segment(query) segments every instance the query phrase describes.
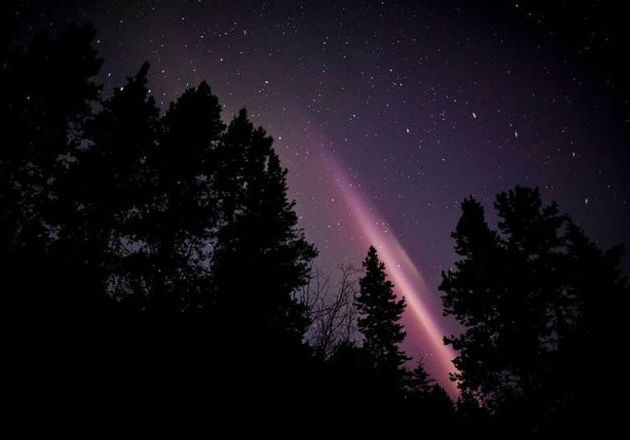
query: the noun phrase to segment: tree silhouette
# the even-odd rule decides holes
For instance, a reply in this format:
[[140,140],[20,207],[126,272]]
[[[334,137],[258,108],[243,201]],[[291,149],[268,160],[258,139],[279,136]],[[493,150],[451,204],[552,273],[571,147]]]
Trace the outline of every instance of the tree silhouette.
[[497,435],[495,431],[496,427],[487,408],[483,406],[479,399],[472,393],[468,390],[462,390],[455,404],[457,417],[459,424],[459,428],[461,435],[465,435],[473,437],[477,437],[484,436],[488,438],[500,438],[501,436]]
[[456,244],[455,250],[463,258],[455,263],[455,268],[444,274],[441,286],[446,315],[454,315],[464,327],[463,334],[445,339],[459,352],[454,362],[460,372],[456,375],[462,391],[484,401],[494,412],[507,420],[522,420],[528,432],[536,432],[576,402],[575,397],[585,392],[584,385],[591,373],[577,367],[592,355],[587,350],[596,350],[594,340],[601,342],[613,336],[604,329],[611,316],[609,304],[623,304],[624,283],[617,268],[619,255],[618,249],[603,253],[583,235],[567,215],[561,214],[555,203],[543,206],[538,189],[518,187],[497,195],[495,206],[499,216],[498,230],[492,230],[485,222],[483,208],[476,200],[469,198],[462,203],[462,215],[453,234]]
[[155,179],[148,221],[150,225],[145,226],[148,231],[147,241],[151,248],[151,292],[147,304],[150,308],[170,312],[202,308],[208,305],[211,292],[209,266],[209,254],[218,219],[217,204],[217,193],[214,187],[216,168],[215,150],[225,127],[220,118],[221,110],[217,97],[213,95],[205,80],[197,88],[189,88],[172,104],[161,120],[158,146],[150,157],[147,164],[152,170]]
[[86,130],[87,146],[77,152],[77,162],[69,169],[72,174],[68,197],[73,201],[77,224],[67,229],[94,278],[98,290],[122,299],[132,295],[145,295],[145,282],[147,254],[145,244],[147,230],[144,221],[149,205],[153,175],[146,165],[148,158],[155,149],[159,111],[148,91],[147,84],[148,63],[144,63],[138,73],[133,77],[128,78],[125,86],[114,90],[113,96],[104,102],[102,110],[88,123]]
[[445,390],[430,377],[421,361],[419,361],[413,369],[407,373],[405,396],[406,408],[410,415],[417,414],[421,414],[425,420],[431,420],[435,427],[429,428],[429,432],[441,433],[443,434],[453,428],[453,424],[455,421],[455,409],[452,401],[447,394]]
[[360,292],[356,302],[360,316],[358,320],[358,327],[364,338],[363,347],[374,368],[382,375],[389,380],[396,389],[402,389],[402,382],[404,378],[403,363],[410,358],[398,347],[404,339],[406,334],[399,321],[405,308],[405,302],[404,298],[397,300],[393,290],[393,284],[388,280],[385,270],[385,265],[379,259],[375,248],[371,245],[363,264],[366,273],[360,280]]
[[[91,44],[94,34],[92,26],[73,26],[65,27],[54,40],[45,35],[40,35],[25,49],[3,47],[0,74],[0,117],[3,122],[3,138],[0,152],[0,264],[4,270],[4,284],[24,293],[10,297],[23,305],[48,308],[54,304],[55,293],[66,281],[68,272],[62,271],[69,256],[56,254],[51,246],[60,232],[60,223],[67,215],[58,202],[62,189],[59,185],[80,143],[86,120],[90,118],[92,105],[99,95],[100,87],[93,79],[102,64]],[[41,276],[31,275],[35,267]]]
[[287,170],[281,167],[279,159],[272,147],[272,138],[267,136],[262,128],[254,128],[247,118],[246,110],[241,110],[228,127],[217,149],[218,168],[216,180],[221,216],[219,223],[212,264],[213,283],[217,293],[220,313],[233,313],[238,310],[240,316],[239,325],[258,327],[259,332],[265,329],[278,330],[297,341],[301,340],[307,325],[305,308],[291,295],[309,279],[310,261],[317,255],[313,245],[307,242],[301,229],[297,227],[297,216],[294,210],[295,202],[288,199],[286,178]]
[[[397,300],[376,249],[371,246],[363,263],[365,274],[357,281],[353,269],[342,266],[338,289],[329,294],[326,282],[312,277],[311,268],[317,253],[298,225],[294,202],[287,197],[287,175],[264,129],[254,127],[242,109],[227,127],[221,120],[221,106],[206,82],[186,90],[162,116],[148,90],[148,63],[103,101],[94,78],[101,64],[91,44],[95,32],[89,27],[69,26],[54,39],[41,35],[26,49],[11,49],[1,41],[0,114],[5,128],[0,157],[0,255],[5,300],[33,317],[21,334],[34,336],[18,357],[39,368],[42,358],[59,360],[47,372],[65,387],[71,373],[95,390],[122,394],[132,389],[145,396],[176,394],[178,401],[194,393],[221,403],[226,395],[258,396],[268,406],[271,396],[303,411],[312,402],[341,411],[352,409],[393,431],[402,417],[422,417],[445,430],[441,434],[541,437],[584,434],[590,425],[602,431],[612,416],[623,421],[622,406],[612,406],[618,387],[601,385],[612,370],[607,360],[625,344],[624,318],[628,313],[628,288],[619,268],[621,247],[603,251],[554,203],[544,205],[538,190],[519,187],[496,196],[497,229],[487,225],[482,205],[471,197],[462,202],[462,215],[452,236],[461,259],[442,278],[444,311],[462,323],[463,333],[445,338],[458,352],[455,362],[461,392],[456,407],[419,362],[413,371],[405,369],[406,355],[399,347],[406,336],[400,320],[405,308],[405,298]],[[82,371],[67,368],[80,358]],[[362,346],[355,338],[355,325],[363,338]]]
[[421,361],[419,361],[414,369],[410,372],[408,382],[408,386],[410,395],[420,397],[424,396],[431,392],[432,388],[434,387],[435,383],[430,377]]

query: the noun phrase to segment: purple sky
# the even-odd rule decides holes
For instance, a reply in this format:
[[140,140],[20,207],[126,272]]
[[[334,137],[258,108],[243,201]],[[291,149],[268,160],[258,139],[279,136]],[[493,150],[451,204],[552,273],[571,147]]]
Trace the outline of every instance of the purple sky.
[[[123,84],[124,77],[135,73],[144,59],[151,63],[151,89],[158,102],[164,107],[187,87],[206,78],[224,106],[226,121],[241,107],[246,107],[255,123],[263,126],[274,139],[284,165],[289,168],[289,185],[308,237],[321,251],[317,264],[329,273],[340,263],[360,264],[372,240],[357,220],[357,208],[344,197],[338,178],[353,186],[381,232],[392,235],[403,247],[426,282],[426,291],[419,294],[442,332],[458,331],[454,322],[442,318],[438,287],[442,273],[455,261],[450,234],[458,220],[460,200],[472,193],[490,209],[495,194],[516,184],[539,186],[547,200],[553,199],[605,247],[620,242],[630,244],[630,155],[614,89],[608,88],[573,53],[533,23],[523,20],[524,13],[508,1],[503,9],[487,9],[490,2],[444,1],[392,2],[332,1],[295,2],[237,1],[192,1],[92,1],[54,2],[25,17],[26,37],[45,27],[56,29],[67,21],[90,21],[97,27],[100,53],[105,59],[101,78],[107,90]],[[408,312],[405,321],[409,335],[404,348],[425,361],[429,371],[444,384],[447,377],[435,349]]]

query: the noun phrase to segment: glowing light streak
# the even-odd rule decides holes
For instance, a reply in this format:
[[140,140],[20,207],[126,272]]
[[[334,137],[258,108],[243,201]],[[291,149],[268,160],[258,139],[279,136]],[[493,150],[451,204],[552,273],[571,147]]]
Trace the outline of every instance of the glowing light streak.
[[[331,157],[325,157],[327,165],[333,176],[359,227],[366,237],[376,248],[381,259],[385,264],[388,275],[395,285],[396,293],[405,297],[409,309],[412,313],[419,330],[427,334],[440,367],[445,376],[456,371],[452,361],[455,355],[452,349],[443,343],[443,333],[436,322],[432,313],[426,305],[423,297],[429,296],[429,290],[420,272],[405,250],[393,234],[384,230],[384,223],[378,215],[376,211],[360,194],[356,186],[351,184],[345,175]],[[443,385],[452,397],[457,397],[458,391],[455,383],[443,377],[439,382]]]

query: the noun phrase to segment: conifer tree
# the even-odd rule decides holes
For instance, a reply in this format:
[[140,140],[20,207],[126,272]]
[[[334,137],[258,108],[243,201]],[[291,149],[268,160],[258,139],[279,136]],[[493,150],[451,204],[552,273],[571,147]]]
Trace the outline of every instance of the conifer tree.
[[435,381],[431,379],[422,362],[418,362],[416,366],[413,370],[409,372],[408,384],[408,388],[411,395],[421,397],[429,393],[432,389],[435,384]]
[[216,169],[215,149],[225,127],[220,118],[221,106],[205,80],[198,87],[187,89],[170,107],[160,121],[160,132],[158,146],[146,165],[152,169],[154,174],[154,192],[147,227],[150,232],[148,241],[152,249],[152,264],[149,306],[154,309],[177,311],[202,307],[207,301],[209,290],[209,248],[218,217],[216,192],[214,188]]
[[59,172],[63,172],[63,160],[77,144],[77,139],[83,128],[83,122],[90,114],[90,106],[99,97],[100,87],[93,80],[102,62],[91,45],[95,33],[91,26],[67,26],[54,39],[43,34],[36,37],[26,49],[16,48],[3,52],[2,67],[0,71],[0,92],[3,100],[0,106],[0,116],[3,121],[3,139],[0,151],[0,202],[3,207],[0,213],[0,246],[4,251],[31,243],[40,246],[50,242],[48,224],[55,221],[50,211],[50,201],[56,197],[54,185]]
[[[18,302],[31,301],[33,306],[49,307],[64,293],[73,274],[65,272],[63,267],[71,255],[53,248],[69,213],[61,202],[64,191],[62,183],[66,177],[68,164],[75,158],[75,152],[80,143],[86,121],[91,115],[91,108],[99,96],[101,87],[93,80],[102,63],[92,45],[95,33],[91,26],[68,25],[54,39],[44,34],[38,36],[25,48],[12,48],[2,42],[0,77],[0,118],[3,122],[3,138],[0,152],[0,262],[5,274],[4,285],[14,286],[25,294],[13,296]],[[39,272],[39,276],[32,276],[36,267]]]
[[294,209],[295,202],[288,199],[286,178],[287,170],[281,167],[278,156],[272,147],[272,138],[267,136],[262,128],[254,128],[247,118],[246,110],[241,110],[230,124],[217,150],[218,165],[216,183],[221,214],[213,256],[213,280],[220,308],[241,315],[240,326],[256,326],[260,329],[280,330],[300,341],[307,325],[304,307],[294,299],[293,293],[308,281],[310,262],[317,255],[314,246],[307,242],[302,231],[297,225],[297,216]]
[[405,308],[405,302],[404,298],[397,300],[393,290],[393,285],[387,277],[384,264],[379,259],[375,248],[370,246],[367,256],[363,263],[365,274],[360,280],[360,292],[356,302],[360,316],[358,320],[358,327],[364,338],[364,348],[376,369],[390,375],[398,376],[402,379],[402,365],[408,358],[404,352],[399,348],[399,344],[403,341],[406,335],[402,325],[399,321]]
[[116,88],[112,97],[104,102],[102,109],[89,124],[86,131],[88,146],[77,153],[77,163],[71,170],[74,181],[72,198],[76,213],[76,224],[68,228],[68,232],[93,275],[99,290],[122,297],[146,291],[144,276],[147,264],[147,232],[146,215],[150,206],[154,175],[147,163],[156,146],[156,134],[159,112],[147,88],[148,63],[144,63],[136,76],[127,79],[125,87]]
[[420,361],[413,370],[409,371],[407,375],[406,398],[408,404],[413,412],[424,416],[437,423],[447,423],[453,419],[455,409],[450,398],[444,389],[434,380],[430,377],[425,368],[423,363]]
[[620,248],[601,251],[553,202],[544,206],[538,189],[518,187],[497,195],[495,205],[499,218],[497,231],[492,229],[486,223],[482,206],[471,197],[462,203],[462,215],[453,234],[456,252],[462,257],[449,272],[444,273],[441,287],[446,314],[454,316],[465,329],[461,334],[445,338],[458,352],[454,362],[459,371],[456,376],[464,393],[477,398],[505,420],[526,420],[530,426],[520,428],[540,430],[543,425],[561,414],[576,414],[576,407],[592,415],[589,401],[607,402],[604,389],[591,379],[600,366],[589,361],[620,344],[618,324],[627,310],[627,288],[619,269]]

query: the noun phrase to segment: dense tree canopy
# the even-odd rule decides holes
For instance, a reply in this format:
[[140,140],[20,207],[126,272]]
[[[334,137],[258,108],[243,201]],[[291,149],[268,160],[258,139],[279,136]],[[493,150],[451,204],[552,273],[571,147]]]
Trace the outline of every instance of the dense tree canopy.
[[537,429],[571,407],[573,411],[590,400],[604,400],[605,390],[595,389],[589,379],[601,366],[595,359],[606,356],[604,346],[613,346],[620,334],[613,327],[627,306],[627,291],[619,270],[619,247],[608,251],[599,250],[555,203],[543,205],[538,189],[517,187],[512,190],[498,194],[494,205],[499,218],[498,230],[491,229],[486,222],[482,206],[471,197],[462,203],[462,215],[453,234],[460,259],[452,270],[444,273],[441,286],[446,314],[453,315],[464,327],[463,333],[445,339],[459,352],[454,362],[460,372],[456,376],[462,390],[475,396],[506,417],[527,420],[525,424]]
[[467,198],[453,236],[459,260],[442,278],[444,312],[459,321],[464,331],[445,339],[456,351],[457,380],[462,393],[455,405],[419,362],[411,369],[401,345],[406,335],[400,320],[407,303],[398,297],[374,246],[369,248],[361,273],[344,267],[338,289],[310,291],[316,250],[299,226],[294,203],[288,195],[287,173],[265,130],[252,124],[244,108],[226,125],[221,120],[221,105],[206,81],[187,89],[162,114],[149,90],[147,62],[122,86],[103,96],[95,78],[102,63],[92,45],[94,30],[70,25],[55,38],[39,36],[25,49],[1,48],[0,115],[4,130],[0,150],[0,252],[3,300],[23,321],[10,332],[31,338],[19,345],[31,386],[44,389],[51,384],[87,383],[94,395],[136,393],[146,400],[174,394],[178,403],[192,395],[217,403],[235,394],[267,406],[276,399],[287,407],[361,412],[364,419],[394,431],[400,418],[438,425],[443,436],[519,434],[542,437],[567,431],[566,422],[575,417],[574,434],[596,417],[610,417],[610,388],[602,387],[600,379],[610,373],[606,360],[624,344],[622,321],[628,311],[628,289],[619,269],[621,248],[602,250],[554,203],[544,204],[538,189],[518,187],[498,195],[494,204],[499,221],[496,229],[488,225],[480,202]]

